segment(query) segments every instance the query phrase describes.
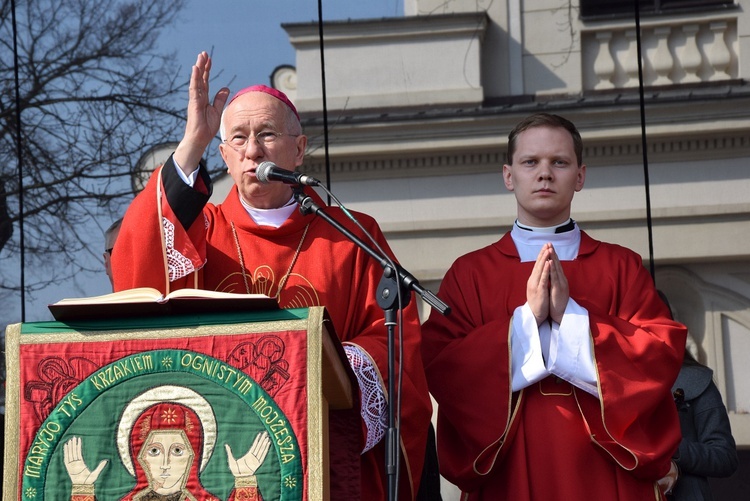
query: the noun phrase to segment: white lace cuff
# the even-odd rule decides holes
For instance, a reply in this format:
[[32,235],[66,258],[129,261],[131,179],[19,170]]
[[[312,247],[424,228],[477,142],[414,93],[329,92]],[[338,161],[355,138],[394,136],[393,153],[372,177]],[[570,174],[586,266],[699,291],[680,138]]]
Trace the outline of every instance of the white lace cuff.
[[362,453],[366,452],[376,445],[384,437],[387,427],[387,403],[381,381],[377,369],[364,351],[357,346],[345,345],[344,349],[349,362],[358,381],[361,393],[361,415],[367,427],[366,443]]

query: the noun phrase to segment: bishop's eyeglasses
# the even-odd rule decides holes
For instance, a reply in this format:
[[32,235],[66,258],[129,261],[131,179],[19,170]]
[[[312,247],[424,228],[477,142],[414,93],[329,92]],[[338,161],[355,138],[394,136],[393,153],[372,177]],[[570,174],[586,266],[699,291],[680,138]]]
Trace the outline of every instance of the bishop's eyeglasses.
[[243,151],[247,146],[251,138],[254,138],[257,145],[270,146],[274,144],[281,136],[298,137],[300,134],[289,134],[273,131],[262,131],[252,135],[247,135],[240,133],[236,133],[222,141],[237,151]]

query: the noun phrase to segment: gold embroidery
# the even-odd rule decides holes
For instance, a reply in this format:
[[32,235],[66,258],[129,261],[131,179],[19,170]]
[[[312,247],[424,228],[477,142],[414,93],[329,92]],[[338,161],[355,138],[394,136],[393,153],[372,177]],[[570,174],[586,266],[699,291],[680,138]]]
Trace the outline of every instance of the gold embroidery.
[[72,487],[72,493],[71,491],[72,496],[93,496],[95,491],[94,483],[90,484],[73,484]]
[[[555,378],[555,383],[562,386],[564,384],[563,388],[567,386],[567,392],[559,391],[545,391],[542,384],[546,379],[538,382],[537,385],[539,391],[541,395],[546,396],[573,396],[573,389],[572,385],[568,382],[558,377]],[[551,386],[550,384],[546,384],[546,386]]]
[[254,475],[245,476],[235,477],[235,487],[241,488],[248,487],[258,487],[257,477]]
[[[299,256],[310,225],[308,222],[303,232],[302,236],[285,275],[280,279],[275,297],[278,301],[282,290],[288,279]],[[246,291],[249,295],[251,292],[247,276],[247,272],[242,251],[240,246],[239,241],[234,223],[231,221],[231,227],[233,236],[237,251],[243,279]]]
[[250,290],[246,274],[246,268],[244,262],[243,255],[240,248],[235,226],[232,220],[231,224],[231,228],[233,237],[236,247],[240,264],[245,287],[246,289],[246,293],[250,295]]

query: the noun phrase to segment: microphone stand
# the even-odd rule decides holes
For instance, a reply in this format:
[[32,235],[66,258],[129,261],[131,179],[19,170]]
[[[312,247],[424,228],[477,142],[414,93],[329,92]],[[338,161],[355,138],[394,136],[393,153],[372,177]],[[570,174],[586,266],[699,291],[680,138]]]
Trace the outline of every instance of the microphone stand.
[[388,429],[386,435],[386,449],[385,458],[388,483],[388,500],[393,501],[397,499],[398,487],[396,482],[399,436],[399,431],[396,425],[395,406],[395,352],[394,329],[397,324],[398,295],[406,298],[400,306],[406,306],[410,299],[410,290],[418,293],[423,300],[444,315],[450,314],[450,307],[430,291],[422,287],[414,276],[399,265],[394,264],[395,271],[389,259],[373,249],[323,210],[312,198],[299,188],[294,188],[294,198],[298,203],[302,214],[306,215],[312,213],[319,216],[376,260],[383,268],[383,276],[376,291],[378,304],[383,310],[387,331],[388,353],[388,390],[389,394],[388,417]]

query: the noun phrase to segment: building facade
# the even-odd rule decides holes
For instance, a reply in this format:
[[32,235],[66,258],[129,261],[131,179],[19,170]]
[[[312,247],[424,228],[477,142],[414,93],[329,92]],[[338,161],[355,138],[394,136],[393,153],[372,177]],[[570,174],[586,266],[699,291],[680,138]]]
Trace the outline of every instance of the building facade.
[[[514,223],[516,199],[504,188],[501,176],[509,131],[521,118],[538,111],[557,113],[575,122],[583,136],[587,186],[573,200],[573,217],[593,237],[627,246],[642,254],[646,267],[654,266],[656,285],[667,294],[679,320],[688,325],[692,346],[701,362],[709,365],[727,406],[739,450],[750,451],[750,268],[750,74],[750,1],[642,1],[637,17],[631,1],[561,0],[454,0],[405,0],[405,17],[327,22],[324,26],[325,82],[322,77],[319,33],[317,23],[283,24],[296,51],[296,68],[284,67],[274,74],[272,84],[289,94],[298,106],[311,144],[303,171],[329,183],[332,191],[348,208],[369,213],[379,221],[398,259],[428,290],[437,291],[441,278],[456,257],[497,240]],[[218,182],[215,196],[222,199],[231,180]],[[744,471],[748,471],[747,456],[742,454]]]

